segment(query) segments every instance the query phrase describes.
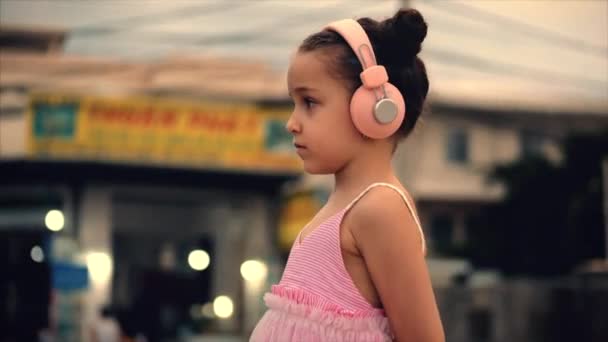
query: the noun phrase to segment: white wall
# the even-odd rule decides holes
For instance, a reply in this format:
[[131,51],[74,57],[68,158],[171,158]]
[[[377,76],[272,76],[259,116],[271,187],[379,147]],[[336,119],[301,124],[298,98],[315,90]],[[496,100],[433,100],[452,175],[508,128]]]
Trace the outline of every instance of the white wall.
[[[502,196],[504,191],[501,186],[486,184],[486,176],[491,167],[497,164],[517,159],[519,155],[519,143],[518,132],[513,129],[489,126],[468,120],[429,115],[425,117],[415,131],[399,148],[395,157],[395,166],[401,179],[417,199],[490,200],[497,200]],[[452,163],[446,157],[446,149],[449,132],[454,128],[460,128],[467,132],[469,162],[462,164]]]
[[26,153],[26,122],[25,115],[0,115],[0,159],[10,159],[23,157]]
[[[112,222],[111,191],[103,187],[88,187],[83,193],[80,204],[79,239],[81,250],[86,260],[89,273],[90,285],[84,296],[82,323],[84,335],[88,332],[86,328],[97,317],[99,310],[102,306],[110,303],[111,295],[111,287],[113,275],[112,235]],[[83,341],[88,341],[88,336],[83,336]]]

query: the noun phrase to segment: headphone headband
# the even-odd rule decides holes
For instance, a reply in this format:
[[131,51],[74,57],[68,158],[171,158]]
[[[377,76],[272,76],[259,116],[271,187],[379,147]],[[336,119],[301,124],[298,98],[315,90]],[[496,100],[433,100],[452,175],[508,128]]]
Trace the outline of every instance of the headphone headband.
[[331,23],[326,26],[325,29],[331,30],[336,32],[342,36],[350,46],[353,51],[359,60],[364,70],[377,64],[374,52],[370,41],[365,31],[357,21],[352,19],[342,19]]

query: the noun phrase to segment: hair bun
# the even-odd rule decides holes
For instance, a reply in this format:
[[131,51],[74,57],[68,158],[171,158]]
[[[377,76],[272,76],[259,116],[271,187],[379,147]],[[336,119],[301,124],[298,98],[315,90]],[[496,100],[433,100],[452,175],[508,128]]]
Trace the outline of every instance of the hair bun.
[[421,46],[427,34],[427,24],[419,11],[412,9],[400,9],[394,16],[381,22],[381,27],[382,35],[386,44],[392,45],[393,51],[393,55],[391,59],[396,61],[401,60],[401,63],[413,60],[421,50]]

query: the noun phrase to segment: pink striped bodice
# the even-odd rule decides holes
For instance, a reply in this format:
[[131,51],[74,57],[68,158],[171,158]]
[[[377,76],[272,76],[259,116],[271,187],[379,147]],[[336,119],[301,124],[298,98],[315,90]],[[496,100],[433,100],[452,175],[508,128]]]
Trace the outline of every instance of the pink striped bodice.
[[[341,252],[340,237],[340,226],[344,216],[348,211],[363,195],[376,186],[384,186],[392,188],[400,194],[414,218],[420,231],[423,251],[425,245],[419,221],[408,199],[399,188],[387,183],[376,183],[371,185],[365,190],[345,208],[330,217],[308,233],[306,237],[301,240],[299,235],[293,245],[280,283],[272,287],[272,293],[285,297],[311,297],[316,304],[320,301],[325,302],[325,308],[344,313],[382,312],[382,310],[374,308],[360,293],[346,269]],[[306,298],[291,298],[299,302],[306,301]]]

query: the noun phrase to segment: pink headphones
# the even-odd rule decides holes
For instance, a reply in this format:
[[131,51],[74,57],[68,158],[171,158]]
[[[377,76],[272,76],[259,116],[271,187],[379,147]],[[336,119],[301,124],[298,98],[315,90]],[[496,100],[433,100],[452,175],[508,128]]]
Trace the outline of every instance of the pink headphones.
[[379,139],[389,137],[398,130],[404,119],[406,110],[404,98],[397,88],[388,82],[388,75],[384,66],[377,65],[375,55],[368,37],[364,30],[357,21],[350,19],[344,19],[329,24],[326,28],[338,33],[347,41],[362,65],[363,71],[360,75],[362,86],[357,89],[352,97],[350,105],[350,112],[354,124],[361,133],[370,138]]

